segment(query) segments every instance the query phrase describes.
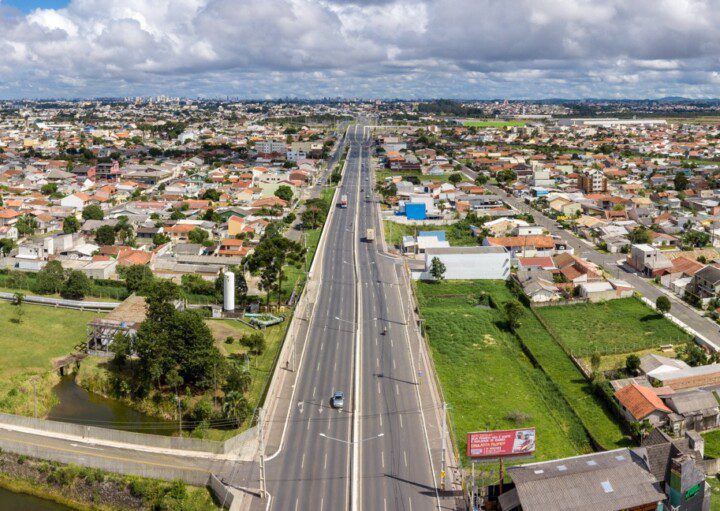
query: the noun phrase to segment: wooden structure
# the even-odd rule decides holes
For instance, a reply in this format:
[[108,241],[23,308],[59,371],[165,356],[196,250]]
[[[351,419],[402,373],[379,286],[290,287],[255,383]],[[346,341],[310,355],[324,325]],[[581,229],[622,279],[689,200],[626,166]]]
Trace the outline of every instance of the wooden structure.
[[111,344],[115,337],[120,334],[132,337],[136,334],[139,327],[146,317],[146,305],[144,297],[133,294],[123,301],[112,311],[106,315],[89,322],[87,326],[87,337],[86,350],[88,354],[108,356],[112,355]]

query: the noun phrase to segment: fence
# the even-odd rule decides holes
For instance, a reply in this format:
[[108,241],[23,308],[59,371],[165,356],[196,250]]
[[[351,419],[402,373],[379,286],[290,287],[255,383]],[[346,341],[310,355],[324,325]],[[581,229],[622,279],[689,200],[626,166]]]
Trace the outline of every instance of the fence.
[[[49,306],[56,307],[100,312],[101,311],[109,311],[114,309],[120,304],[117,302],[104,302],[86,301],[70,300],[58,298],[44,297],[32,295],[27,295],[22,298],[23,303]],[[4,292],[0,292],[0,299],[15,302],[17,297],[14,293]]]
[[544,302],[531,302],[531,308],[540,308],[558,306],[570,306],[580,304],[586,304],[591,302],[588,298],[574,298],[576,299],[559,300]]

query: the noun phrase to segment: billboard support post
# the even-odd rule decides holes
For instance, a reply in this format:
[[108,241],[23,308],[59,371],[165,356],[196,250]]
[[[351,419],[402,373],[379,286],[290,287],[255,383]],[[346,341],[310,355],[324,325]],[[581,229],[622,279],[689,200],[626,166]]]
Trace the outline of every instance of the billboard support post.
[[500,456],[499,465],[499,495],[502,495],[503,491],[504,470],[504,458]]

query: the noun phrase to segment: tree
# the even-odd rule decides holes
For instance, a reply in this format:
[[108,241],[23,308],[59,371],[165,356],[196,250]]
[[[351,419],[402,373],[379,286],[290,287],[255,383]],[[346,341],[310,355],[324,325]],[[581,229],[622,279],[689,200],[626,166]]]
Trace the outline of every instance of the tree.
[[246,370],[237,362],[234,362],[229,365],[223,390],[226,394],[233,391],[244,393],[248,391],[252,382],[252,378],[250,372]]
[[90,280],[85,273],[79,270],[71,270],[68,274],[68,276],[61,290],[61,295],[63,298],[75,300],[82,300],[90,292],[91,286]]
[[252,409],[246,398],[241,392],[235,391],[231,391],[226,394],[223,400],[223,412],[227,418],[232,419],[237,427],[244,422],[251,413]]
[[503,306],[506,318],[507,324],[510,330],[514,333],[519,328],[520,324],[519,319],[523,315],[524,311],[523,307],[518,301],[514,300],[506,301]]
[[289,203],[293,197],[293,191],[291,187],[287,185],[281,185],[275,190],[274,195],[277,197]]
[[496,175],[496,179],[498,183],[503,184],[509,184],[517,179],[517,175],[514,171],[507,169],[509,170],[505,170],[499,171]]
[[209,233],[205,230],[198,227],[194,227],[188,234],[188,238],[191,243],[204,244],[209,238]]
[[115,241],[115,230],[112,226],[108,225],[103,225],[98,228],[95,233],[95,240],[98,245],[114,245]]
[[434,257],[431,261],[430,275],[436,280],[444,280],[444,275],[446,271],[446,267],[442,261],[438,257]]
[[218,190],[212,189],[208,189],[201,193],[203,194],[199,197],[204,200],[209,200],[213,202],[218,202],[220,199],[220,193]]
[[157,246],[163,245],[169,242],[170,242],[170,237],[163,233],[156,233],[153,237],[153,243],[156,247]]
[[671,310],[671,303],[667,296],[661,294],[656,300],[655,305],[658,312],[663,315],[667,313]]
[[629,373],[635,374],[640,367],[640,358],[636,355],[631,353],[626,359],[626,368]]
[[319,228],[324,223],[329,211],[329,205],[321,199],[308,199],[305,204],[305,208],[301,215],[301,219],[304,228],[309,229]]
[[137,356],[138,374],[141,381],[146,387],[152,385],[158,388],[166,381],[166,377],[174,368],[183,379],[184,384],[192,388],[212,388],[213,378],[219,368],[224,368],[224,359],[215,345],[213,336],[201,315],[191,310],[176,311],[174,303],[180,297],[178,285],[160,278],[149,287],[146,299],[147,307],[147,318],[139,327],[134,344],[134,350]]
[[689,184],[689,181],[685,173],[679,170],[675,175],[673,180],[674,184],[675,190],[679,192],[686,190]]
[[51,195],[57,192],[58,188],[57,184],[53,183],[47,183],[47,184],[41,186],[41,193],[44,195]]
[[682,237],[682,241],[684,245],[692,247],[702,247],[707,246],[710,242],[710,235],[704,231],[700,231],[692,229],[687,229]]
[[649,232],[646,228],[642,227],[637,227],[628,235],[628,239],[634,244],[645,244],[651,241]]
[[86,220],[104,220],[104,214],[100,206],[95,204],[90,204],[92,205],[85,206],[82,211],[82,218]]
[[145,289],[153,283],[154,278],[152,270],[146,265],[137,264],[125,267],[121,271],[121,275],[124,279],[126,288],[131,292],[137,292]]
[[80,228],[80,223],[78,219],[73,214],[63,220],[63,233],[68,234],[76,233]]
[[16,292],[14,295],[14,305],[16,306],[15,311],[15,319],[12,321],[17,324],[21,324],[25,313],[23,306],[24,300],[24,294],[20,292]]
[[65,273],[60,262],[61,261],[54,260],[48,262],[44,268],[37,273],[36,278],[31,288],[32,291],[39,294],[50,294],[59,293],[64,283],[65,277]]
[[680,356],[687,364],[694,367],[697,366],[705,365],[708,363],[708,359],[706,351],[696,344],[692,343],[687,345],[684,350],[681,350]]
[[38,225],[37,220],[32,216],[28,214],[20,216],[18,220],[15,225],[20,235],[33,235],[37,229]]
[[483,186],[488,182],[489,178],[487,175],[480,173],[476,176],[474,183],[480,186]]
[[301,245],[280,235],[277,230],[267,227],[266,233],[256,247],[254,253],[246,260],[249,271],[260,274],[260,284],[263,290],[267,292],[267,299],[269,304],[271,290],[278,290],[278,304],[281,297],[282,282],[284,275],[284,265],[291,264],[299,269],[304,260],[305,250]]
[[0,239],[0,255],[4,256],[8,256],[12,250],[15,246],[14,240],[8,238]]
[[243,336],[240,340],[240,342],[243,346],[247,347],[250,353],[256,355],[261,355],[265,350],[266,346],[265,339],[262,333],[256,332],[251,334]]
[[448,181],[454,185],[456,185],[461,182],[463,181],[463,175],[459,172],[454,172],[448,177]]

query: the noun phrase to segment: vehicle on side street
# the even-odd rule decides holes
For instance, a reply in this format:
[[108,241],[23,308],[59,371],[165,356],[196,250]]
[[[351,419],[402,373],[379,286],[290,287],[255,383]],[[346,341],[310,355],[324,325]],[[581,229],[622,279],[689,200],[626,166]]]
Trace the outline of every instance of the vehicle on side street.
[[341,410],[339,409],[343,409],[344,405],[344,393],[341,391],[335,391],[331,399],[331,406],[336,409]]

